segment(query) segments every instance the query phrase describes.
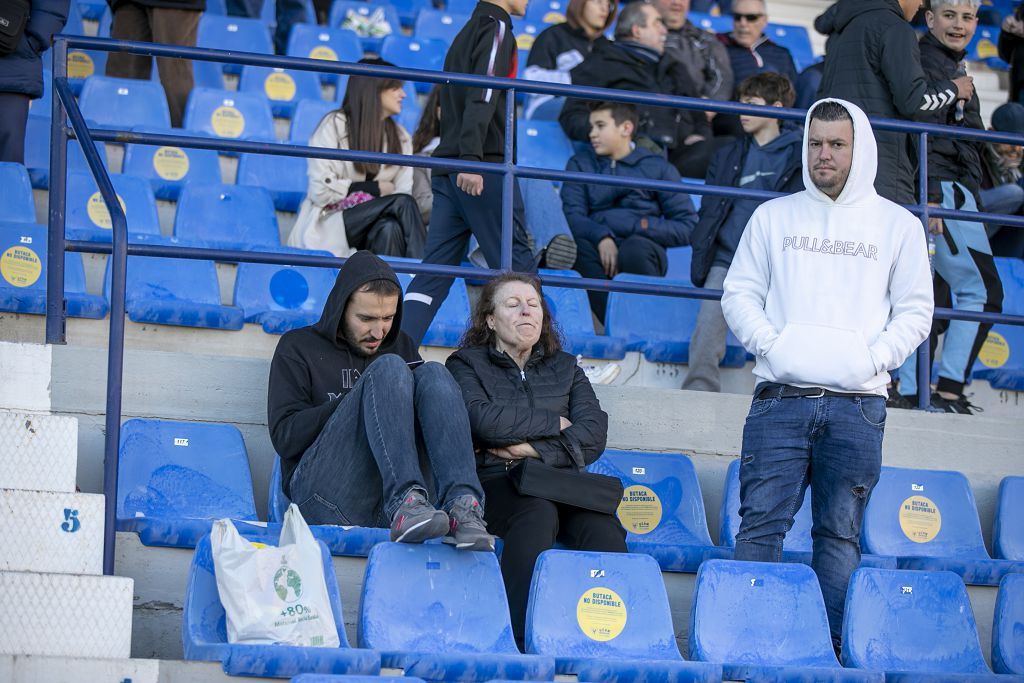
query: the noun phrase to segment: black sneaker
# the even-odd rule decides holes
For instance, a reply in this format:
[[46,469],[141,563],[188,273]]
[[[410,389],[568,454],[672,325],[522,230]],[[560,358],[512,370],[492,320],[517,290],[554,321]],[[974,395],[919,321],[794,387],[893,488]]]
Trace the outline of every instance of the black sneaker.
[[449,518],[445,512],[435,509],[418,490],[408,492],[403,502],[394,515],[390,529],[390,538],[392,542],[415,543],[421,543],[429,539],[440,537],[446,534],[449,529]]
[[931,394],[931,406],[943,412],[950,413],[968,415],[984,412],[983,408],[974,405],[968,400],[966,396],[962,395],[954,399],[947,399],[936,393]]
[[463,550],[486,551],[493,552],[495,547],[495,541],[493,536],[487,533],[481,506],[475,497],[467,494],[457,497],[451,504],[448,511],[450,522],[449,534],[443,539],[444,543],[453,545],[458,549]]
[[577,255],[577,247],[576,243],[570,235],[564,234],[557,234],[550,241],[544,251],[544,267],[557,270],[571,270],[575,264]]
[[913,409],[917,407],[917,403],[916,396],[904,396],[898,393],[892,392],[886,402],[886,408],[905,409]]

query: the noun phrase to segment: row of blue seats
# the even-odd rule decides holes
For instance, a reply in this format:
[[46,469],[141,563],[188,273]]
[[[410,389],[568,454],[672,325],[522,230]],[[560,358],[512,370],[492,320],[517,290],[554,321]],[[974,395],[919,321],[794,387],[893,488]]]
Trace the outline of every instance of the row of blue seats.
[[[348,646],[337,579],[326,547],[322,547],[323,568],[341,648],[323,648],[228,644],[208,535],[196,547],[183,606],[183,646],[186,659],[220,661],[227,674],[287,677],[304,673],[377,674],[383,666],[429,681],[553,680],[556,675],[575,676],[578,681],[711,681],[732,680],[882,681],[909,674],[923,681],[953,675],[952,680],[996,680],[984,657],[966,588],[954,573],[860,568],[851,578],[843,624],[842,667],[833,650],[824,603],[815,573],[807,566],[711,560],[702,564],[696,578],[689,621],[687,660],[679,653],[668,598],[658,564],[644,555],[548,550],[538,558],[531,584],[526,624],[525,654],[520,653],[512,637],[508,608],[497,558],[489,553],[460,552],[442,544],[407,545],[384,542],[374,547],[367,560],[358,615],[358,649]],[[1005,577],[999,588],[993,626],[992,664],[1000,674],[1024,674],[1024,652],[1020,647],[1020,630],[1024,628],[1024,574]],[[347,679],[300,676],[303,681]],[[251,540],[272,541],[267,535],[255,535]]]

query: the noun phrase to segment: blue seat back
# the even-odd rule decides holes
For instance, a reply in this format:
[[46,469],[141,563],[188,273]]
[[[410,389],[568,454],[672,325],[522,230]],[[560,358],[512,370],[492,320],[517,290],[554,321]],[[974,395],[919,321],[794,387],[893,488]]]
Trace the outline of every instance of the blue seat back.
[[535,0],[529,4],[524,18],[531,23],[550,25],[561,23],[566,20],[566,12],[569,4],[567,0]]
[[0,162],[0,187],[4,188],[5,199],[0,204],[0,221],[35,223],[35,207],[29,174],[25,166],[21,164],[9,162]]
[[653,558],[645,555],[550,550],[541,554],[537,561],[531,583],[526,622],[526,650],[531,653],[568,658],[603,658],[681,660],[676,643],[667,595],[659,566]]
[[167,128],[171,126],[170,115],[164,90],[159,82],[101,76],[96,75],[86,80],[80,96],[80,106],[84,116],[98,125],[116,127],[153,126]]
[[992,642],[992,665],[996,673],[1024,675],[1024,574],[1008,574],[1001,580],[996,600],[993,623]]
[[307,160],[301,157],[249,154],[241,154],[239,163],[236,181],[238,185],[261,187],[268,191],[276,208],[283,211],[297,212],[307,190]]
[[[422,344],[454,347],[466,329],[470,315],[470,308],[468,294],[464,280],[460,278],[455,278],[447,297],[438,310],[424,339]],[[407,290],[414,276],[406,273],[396,273],[403,290]],[[397,261],[389,257],[388,261]]]
[[[739,530],[741,522],[740,511],[740,490],[739,479],[740,459],[734,459],[730,464],[726,474],[720,519],[721,525],[719,539],[719,545],[735,547],[735,537]],[[811,528],[812,522],[810,485],[808,485],[801,505],[794,517],[794,523],[784,540],[784,551],[808,552],[812,550]]]
[[999,488],[993,535],[993,553],[996,558],[1020,561],[1024,561],[1024,476],[1007,476],[1001,482]]
[[193,68],[193,76],[194,88],[203,88],[221,90],[226,90],[226,82],[224,76],[224,69],[221,63],[202,60],[196,60],[192,62]]
[[[988,380],[994,388],[1017,391],[1024,390],[1024,330],[1018,326],[1004,325],[995,325],[989,332],[988,336],[979,353],[973,368],[973,377]],[[1018,315],[1024,314],[1024,262],[1017,258],[1007,257],[995,257],[995,263],[1004,292],[1003,305],[1003,313]]]
[[[442,71],[448,47],[448,43],[438,39],[425,39],[393,34],[383,40],[381,48],[381,58],[395,64],[400,67]],[[429,92],[433,84],[428,83],[415,83],[416,89],[421,92]]]
[[666,277],[685,282],[692,287],[691,274],[692,247],[688,246],[674,247],[666,249],[668,259],[668,266]]
[[807,29],[802,26],[769,23],[765,29],[765,34],[777,44],[789,50],[798,73],[802,71],[815,62],[816,58],[813,49]]
[[518,50],[522,53],[528,53],[539,34],[547,27],[543,24],[532,22],[526,18],[517,18],[514,22],[514,32],[516,36],[517,46]]
[[689,457],[681,453],[652,453],[648,452],[607,450],[600,458],[589,466],[589,471],[619,478],[624,485],[624,495],[617,514],[628,534],[627,541],[660,544],[711,546],[701,492],[693,464]]
[[[301,23],[292,26],[287,48],[287,55],[292,56],[332,61],[357,62],[363,57],[363,48],[359,36],[352,30],[328,27],[315,24]],[[320,80],[325,83],[338,84],[339,74],[319,74]]]
[[[274,54],[273,46],[267,26],[259,18],[230,17],[204,12],[200,18],[196,42],[196,47],[267,54]],[[239,65],[224,65],[224,70],[230,73],[239,73],[240,69]]]
[[307,145],[311,137],[325,115],[339,108],[337,103],[307,100],[303,100],[297,104],[295,113],[292,119],[289,137],[289,142],[296,144]]
[[690,21],[696,26],[704,30],[714,33],[730,32],[732,29],[732,17],[725,15],[713,15],[701,12],[689,12],[687,16]]
[[273,460],[272,470],[268,488],[268,518],[270,522],[283,522],[284,515],[290,502],[283,490],[280,457],[275,457]]
[[[592,315],[586,290],[580,289],[546,285],[543,290],[551,316],[561,328],[563,333],[568,336],[577,335],[595,335]],[[581,277],[576,271],[562,271],[542,269],[540,275],[553,274],[568,277]]]
[[[75,173],[69,175],[66,199],[66,231],[69,238],[93,241],[111,241],[112,219],[95,182],[90,175]],[[149,183],[145,179],[115,174],[110,176],[113,187],[125,211],[129,234],[160,235],[160,230],[154,195]]]
[[460,551],[443,544],[415,544],[381,543],[374,546],[368,557],[364,579],[359,619],[360,646],[379,650],[431,653],[479,653],[514,654],[518,652],[513,639],[506,595],[497,558],[493,553]]
[[222,138],[235,139],[245,138],[266,141],[276,141],[272,112],[266,97],[250,93],[202,88],[196,87],[190,95],[186,109],[184,126],[187,130],[199,132]]
[[[700,305],[699,300],[676,297],[630,294],[611,292],[608,298],[606,321],[606,333],[611,336],[619,336],[635,341],[669,340],[688,341],[695,327]],[[688,282],[667,278],[619,273],[614,279],[618,281],[652,283],[664,285],[688,286]]]
[[[29,115],[27,119],[25,138],[25,163],[33,188],[49,188],[49,178],[51,120],[48,116]],[[69,140],[67,147],[67,168],[69,173],[85,173],[89,172],[80,143],[76,140]],[[101,141],[95,144],[102,162],[107,165],[105,146]]]
[[456,36],[466,24],[469,18],[470,14],[454,14],[444,10],[424,9],[419,12],[416,18],[413,34],[416,38],[422,40],[435,39],[440,40],[450,45]]
[[956,574],[945,571],[937,572],[860,568],[851,577],[847,597],[842,636],[842,658],[845,666],[870,670],[947,673],[991,673],[982,654],[972,609],[965,586]]
[[283,266],[270,264],[240,263],[237,270],[234,293],[234,305],[243,309],[247,322],[257,322],[260,316],[268,312],[305,312],[319,317],[337,276],[337,270],[329,268],[319,268],[296,266]]
[[[148,308],[155,302],[170,304],[177,302],[220,307],[221,302],[220,289],[215,266],[212,261],[153,257],[129,256],[126,276],[126,300],[130,313],[133,306]],[[104,281],[104,291],[109,300],[111,280],[111,264],[108,259]]]
[[869,499],[862,524],[862,546],[866,552],[881,555],[902,556],[955,557],[961,559],[988,559],[988,554],[984,544],[975,499],[967,478],[960,472],[883,467],[880,478]]
[[257,247],[274,247],[280,245],[279,232],[271,196],[268,191],[260,187],[221,185],[198,185],[190,184],[183,190],[178,203],[174,232],[178,239],[204,243],[228,248],[251,249]]
[[568,161],[573,155],[572,145],[557,121],[530,120],[517,122],[517,160],[520,165],[564,170]]
[[[148,180],[157,199],[176,201],[186,184],[208,185],[221,183],[221,175],[218,154],[213,150],[168,146],[129,144],[125,146],[123,173]],[[141,128],[137,132],[168,134],[173,134],[173,129]]]
[[810,567],[802,564],[747,562],[713,559],[703,563],[698,570],[691,611],[688,643],[690,659],[758,666],[839,667],[832,645],[826,609],[816,575]]
[[233,425],[133,419],[122,424],[119,454],[117,516],[123,520],[139,516],[169,519],[180,518],[218,519],[227,517],[246,520],[257,520],[247,452],[240,433]]
[[287,69],[247,65],[243,67],[239,87],[239,91],[255,94],[268,100],[274,115],[285,117],[291,116],[298,101],[305,99],[317,101],[321,100],[320,80],[317,74],[308,71],[286,70]]

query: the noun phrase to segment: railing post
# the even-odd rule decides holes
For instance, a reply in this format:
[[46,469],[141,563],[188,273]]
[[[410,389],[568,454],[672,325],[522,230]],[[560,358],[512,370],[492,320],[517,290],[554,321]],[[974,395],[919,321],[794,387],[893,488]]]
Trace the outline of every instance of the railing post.
[[[926,338],[917,351],[917,395],[918,409],[927,410],[930,406],[930,379],[931,373],[930,338]],[[928,182],[928,136],[927,132],[921,132],[919,140],[919,201],[922,211],[921,218],[927,239],[929,227]],[[929,261],[932,256],[929,252]]]
[[516,128],[515,123],[515,90],[510,88],[506,93],[504,164],[502,194],[501,251],[500,263],[502,272],[512,270],[514,211],[514,191],[516,178],[514,173]]
[[[54,93],[51,108],[50,159],[49,171],[50,179],[48,221],[48,257],[45,338],[46,344],[66,344],[66,308],[64,295],[65,227],[67,148],[68,135],[65,123],[66,117],[62,99]],[[65,38],[58,38],[53,48],[52,79],[54,84],[58,78],[67,78],[67,44]]]

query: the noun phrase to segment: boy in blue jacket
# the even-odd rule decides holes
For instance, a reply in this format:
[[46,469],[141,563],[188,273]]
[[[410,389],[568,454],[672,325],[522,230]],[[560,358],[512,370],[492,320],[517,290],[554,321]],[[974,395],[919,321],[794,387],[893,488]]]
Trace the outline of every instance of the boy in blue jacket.
[[[620,272],[663,277],[667,270],[667,248],[687,245],[698,218],[689,196],[685,193],[655,191],[624,187],[601,186],[566,182],[561,191],[564,213],[577,244],[577,257],[574,269],[587,278],[610,279]],[[639,121],[635,108],[625,103],[598,102],[592,105],[590,115],[590,141],[593,149],[575,155],[568,162],[566,170],[665,181],[680,182],[679,172],[663,157],[638,147],[632,142]],[[589,291],[592,310],[603,324],[607,300],[607,292]]]

